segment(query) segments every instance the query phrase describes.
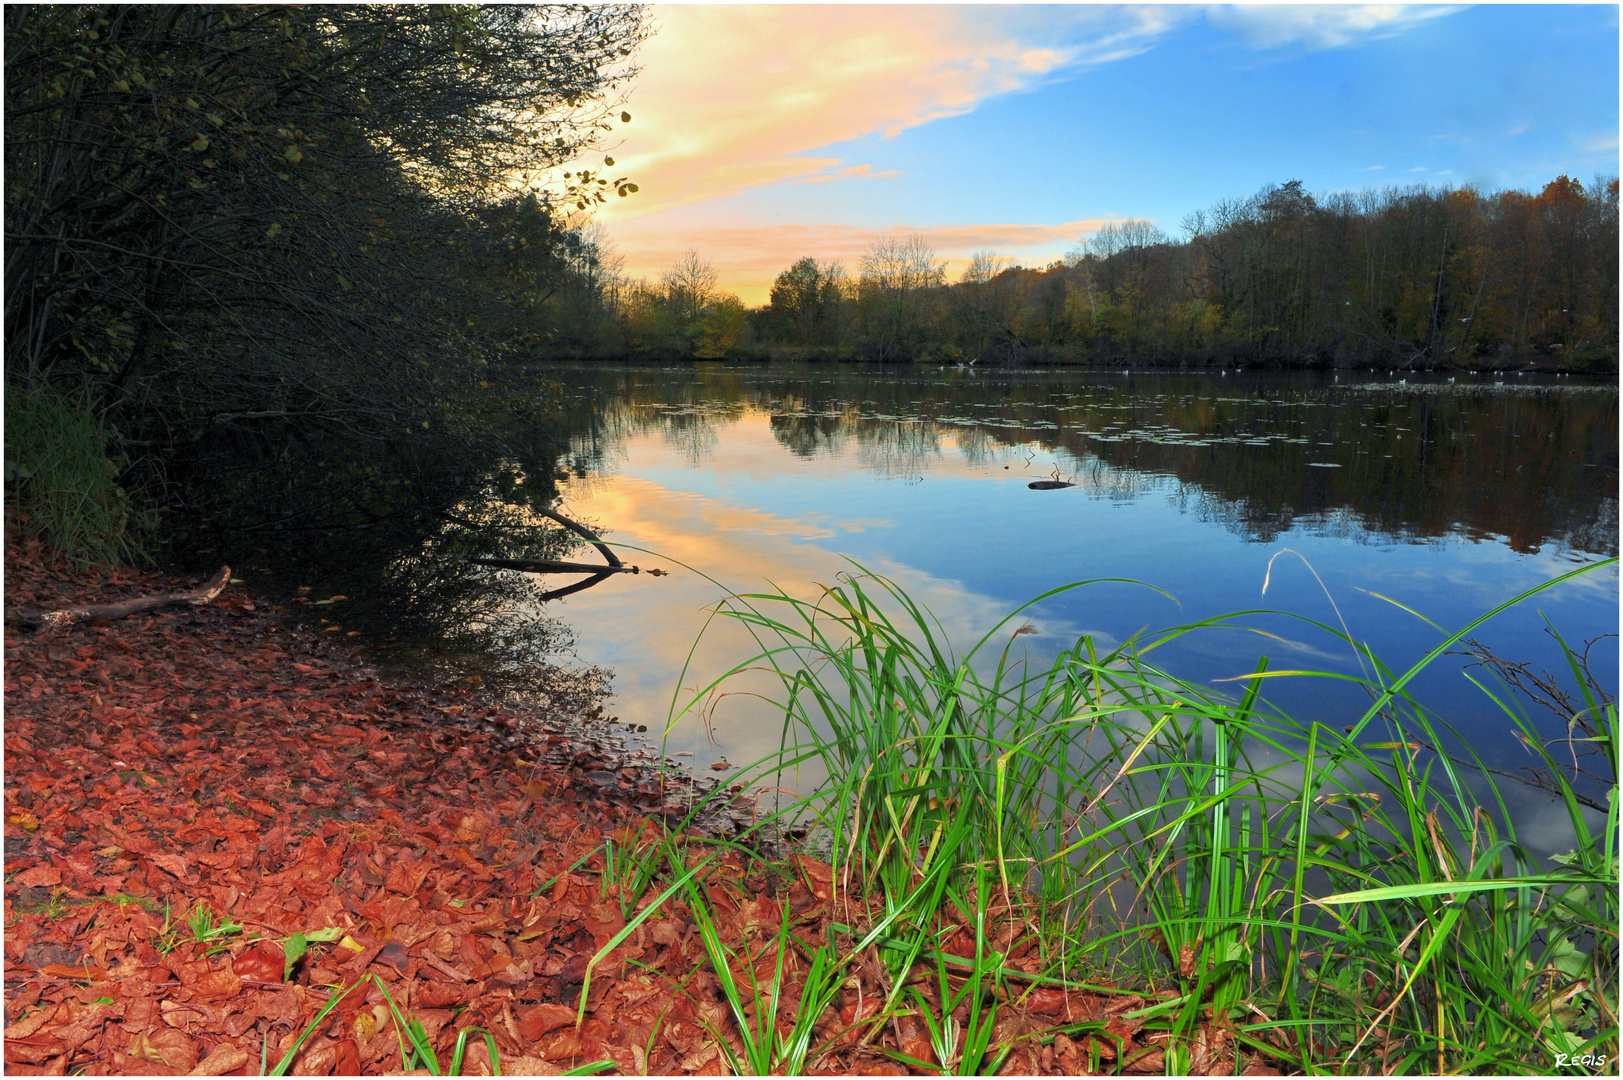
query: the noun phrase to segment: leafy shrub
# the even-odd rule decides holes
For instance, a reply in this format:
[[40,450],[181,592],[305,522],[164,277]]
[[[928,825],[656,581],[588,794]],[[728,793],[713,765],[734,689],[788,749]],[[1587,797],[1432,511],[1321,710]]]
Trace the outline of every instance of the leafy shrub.
[[4,404],[5,429],[4,468],[6,505],[23,511],[27,530],[38,535],[49,549],[69,559],[77,567],[148,561],[147,544],[157,524],[153,512],[140,509],[117,481],[126,461],[112,446],[117,436],[84,398],[67,394],[43,378],[9,379]]

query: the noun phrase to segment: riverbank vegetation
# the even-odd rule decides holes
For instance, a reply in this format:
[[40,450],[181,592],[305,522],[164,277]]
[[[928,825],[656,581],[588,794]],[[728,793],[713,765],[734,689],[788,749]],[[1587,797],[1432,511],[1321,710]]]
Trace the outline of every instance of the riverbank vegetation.
[[[220,548],[238,562],[363,599],[375,624],[434,638],[474,624],[498,625],[526,592],[465,561],[472,556],[555,556],[559,541],[524,515],[529,502],[551,498],[558,412],[555,388],[518,367],[559,323],[548,306],[575,272],[586,215],[602,200],[632,195],[635,182],[612,171],[615,132],[631,119],[621,99],[647,28],[637,7],[313,6],[309,7],[22,5],[5,11],[7,498],[26,524],[81,561],[115,562],[145,548],[206,562]],[[41,469],[41,449],[73,438],[84,475],[64,485]],[[513,643],[548,635],[534,623],[508,626]],[[101,508],[62,505],[76,482]]]
[[[1155,667],[1150,654],[1173,638],[1244,622],[1247,612],[1140,638],[1103,652],[1087,637],[1040,668],[1016,662],[1020,611],[955,657],[931,615],[886,581],[853,575],[814,604],[774,593],[735,597],[725,612],[755,629],[763,651],[734,670],[769,667],[781,677],[787,761],[816,759],[830,780],[809,802],[842,888],[885,903],[868,934],[885,987],[875,1015],[918,1016],[941,1051],[955,1045],[967,1072],[999,1065],[979,1040],[996,1018],[951,1016],[952,992],[1025,1002],[1101,980],[1135,987],[1145,996],[1121,1018],[1149,1031],[1168,1074],[1235,1070],[1236,1053],[1261,1054],[1307,1071],[1482,1073],[1527,1071],[1590,1052],[1617,1060],[1616,702],[1563,643],[1572,685],[1552,696],[1476,645],[1474,677],[1499,716],[1536,756],[1531,781],[1560,800],[1570,847],[1545,864],[1527,845],[1489,768],[1407,689],[1419,674],[1499,612],[1615,559],[1539,585],[1448,635],[1410,669],[1397,671],[1335,628],[1320,626],[1357,654],[1370,706],[1345,725],[1298,721],[1266,706],[1268,679],[1349,676],[1271,668],[1266,657],[1227,694],[1191,684]],[[1009,941],[987,935],[987,904],[1019,912],[1020,928]],[[1068,1017],[1067,1033],[1096,1051],[1114,1025]],[[811,970],[837,978],[840,949],[816,952]],[[1014,942],[1030,943],[1024,963],[1009,963]],[[1530,715],[1535,701],[1556,715]]]

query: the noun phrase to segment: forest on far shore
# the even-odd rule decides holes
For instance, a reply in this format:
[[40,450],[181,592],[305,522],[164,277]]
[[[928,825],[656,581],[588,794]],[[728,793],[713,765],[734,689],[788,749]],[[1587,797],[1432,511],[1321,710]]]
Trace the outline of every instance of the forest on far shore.
[[1601,177],[1588,185],[1561,175],[1537,193],[1420,187],[1314,196],[1295,180],[1187,216],[1180,241],[1141,219],[1109,224],[1050,266],[1026,268],[989,251],[978,252],[956,282],[922,237],[882,239],[853,268],[807,255],[778,275],[768,304],[754,310],[716,288],[717,274],[699,252],[691,252],[657,281],[626,280],[601,234],[587,234],[572,282],[554,298],[561,314],[546,351],[574,356],[719,359],[792,357],[880,361],[1323,367],[1378,364],[1411,370],[1538,365],[1615,372],[1618,335],[1618,181]]

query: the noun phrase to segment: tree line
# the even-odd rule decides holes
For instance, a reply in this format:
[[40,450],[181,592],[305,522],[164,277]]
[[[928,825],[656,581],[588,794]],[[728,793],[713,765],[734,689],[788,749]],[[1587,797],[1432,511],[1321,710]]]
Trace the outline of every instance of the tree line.
[[1618,339],[1618,182],[1603,178],[1586,185],[1562,175],[1537,192],[1417,187],[1313,197],[1295,180],[1187,216],[1181,240],[1140,219],[1109,223],[1050,266],[1028,269],[988,251],[977,252],[955,282],[922,238],[881,238],[851,267],[807,255],[778,275],[766,305],[750,311],[735,297],[715,292],[716,273],[694,252],[656,283],[603,277],[587,353],[667,356],[802,355],[885,361],[1075,363],[1214,366],[1221,365],[1464,367],[1530,361],[1615,371]]

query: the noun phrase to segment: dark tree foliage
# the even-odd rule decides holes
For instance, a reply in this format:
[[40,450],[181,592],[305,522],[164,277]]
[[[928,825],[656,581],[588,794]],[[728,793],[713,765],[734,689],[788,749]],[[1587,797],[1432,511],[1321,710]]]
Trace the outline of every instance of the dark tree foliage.
[[845,297],[843,268],[838,263],[821,263],[810,257],[804,257],[778,276],[770,292],[769,321],[776,336],[805,345],[828,344],[839,331],[841,310]]
[[[468,619],[468,574],[458,555],[526,547],[524,502],[551,494],[551,397],[511,363],[547,335],[543,307],[568,276],[581,240],[568,219],[634,184],[570,164],[606,147],[645,24],[634,6],[12,6],[6,8],[6,375],[89,390],[135,462],[128,479],[166,507],[165,530],[185,546],[214,546],[338,579],[346,573],[415,572],[413,618]],[[495,519],[521,528],[503,533],[475,526]]]

